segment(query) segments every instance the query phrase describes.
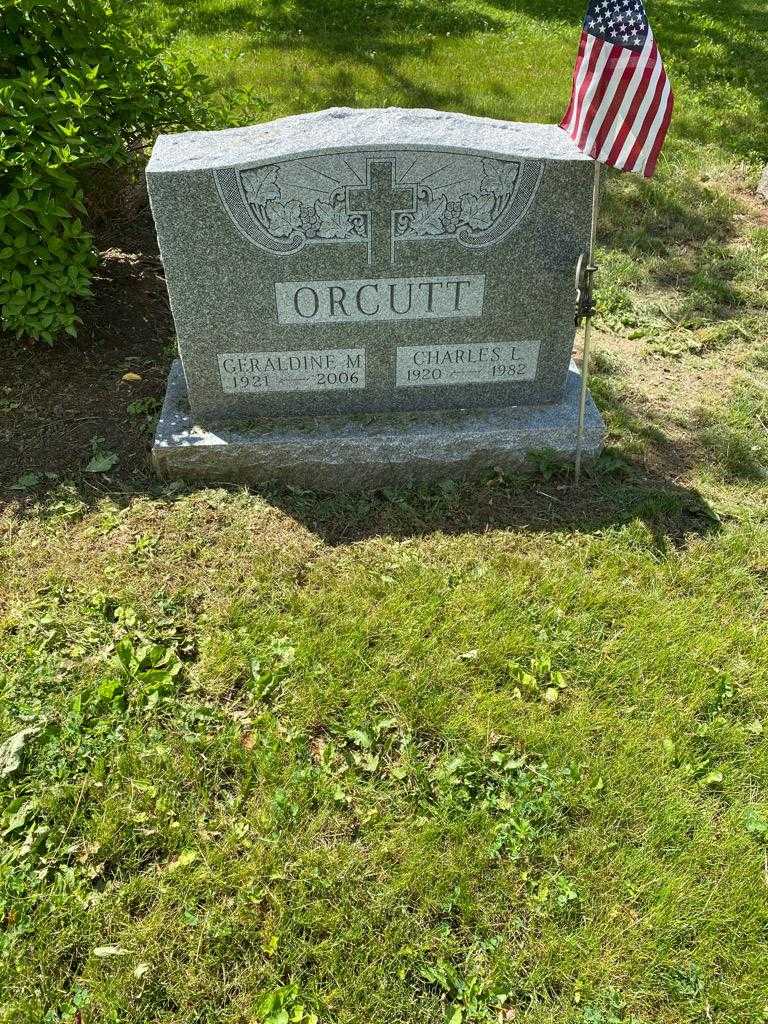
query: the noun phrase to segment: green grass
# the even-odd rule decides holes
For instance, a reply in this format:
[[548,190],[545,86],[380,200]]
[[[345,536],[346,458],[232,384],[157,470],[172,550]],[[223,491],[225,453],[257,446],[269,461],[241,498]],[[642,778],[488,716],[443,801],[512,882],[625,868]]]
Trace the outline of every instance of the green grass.
[[[209,0],[190,4],[171,0],[150,0],[152,18],[176,57],[189,59],[209,77],[223,111],[223,124],[247,123],[330,106],[427,106],[519,121],[558,122],[566,108],[584,4],[579,0],[455,0],[443,3],[427,0]],[[744,223],[744,195],[755,186],[768,147],[768,11],[761,0],[704,0],[693,5],[685,0],[652,1],[649,14],[676,92],[676,113],[656,178],[650,185],[634,176],[609,172],[600,226],[602,272],[597,283],[609,309],[619,304],[624,314],[613,318],[613,328],[668,335],[670,344],[680,345],[679,329],[698,329],[727,318],[745,319],[747,335],[755,340],[768,334],[768,264],[766,260],[766,228]]]
[[[18,523],[4,561],[15,597],[4,618],[4,733],[34,727],[18,767],[5,781],[3,879],[5,1021],[71,1020],[75,1005],[93,1021],[258,1021],[260,999],[288,985],[321,1020],[437,1021],[461,1007],[467,1020],[492,1021],[500,1010],[534,1021],[701,1021],[760,1021],[765,1004],[766,750],[762,730],[768,709],[764,525],[710,534],[681,551],[660,552],[654,532],[638,521],[591,535],[506,533],[372,541],[335,548],[246,492],[202,491],[171,500],[131,504],[117,519],[107,505],[54,524]],[[80,552],[73,566],[63,542]],[[153,540],[137,553],[135,536]]]
[[[219,85],[222,91],[252,89],[256,105],[240,113],[250,116],[262,107],[272,117],[332,105],[425,105],[517,120],[558,121],[566,106],[583,8],[577,0],[455,0],[439,4],[432,0],[212,0],[189,4],[171,0],[155,0],[155,12],[163,31],[175,34],[174,51],[190,58]],[[726,5],[720,0],[706,0],[693,6],[683,0],[661,0],[649,4],[651,19],[674,81],[679,102],[674,134],[678,140],[711,145],[714,153],[733,153],[753,159],[765,156],[768,61],[765,40],[768,16],[760,0],[742,0]]]
[[[654,183],[610,175],[602,221],[602,317],[594,364],[594,392],[610,426],[610,448],[576,495],[560,466],[541,454],[533,474],[350,496],[163,486],[140,465],[87,473],[89,459],[112,460],[103,438],[82,454],[83,473],[47,483],[44,466],[25,467],[0,514],[0,774],[0,1024],[405,1024],[757,1024],[768,1019],[768,654],[767,377],[768,232],[747,194],[766,146],[768,32],[762,3],[648,3],[679,97],[673,135]],[[361,3],[156,0],[152,13],[173,54],[193,58],[232,106],[232,121],[248,121],[331,104],[427,104],[510,118],[555,120],[566,102],[582,5],[562,2]],[[152,398],[128,404],[126,416],[153,418]]]

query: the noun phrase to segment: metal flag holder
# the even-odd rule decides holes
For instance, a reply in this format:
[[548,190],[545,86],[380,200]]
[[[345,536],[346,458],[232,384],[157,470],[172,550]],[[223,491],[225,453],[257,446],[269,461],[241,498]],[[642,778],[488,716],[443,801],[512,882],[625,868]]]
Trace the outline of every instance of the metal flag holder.
[[592,326],[592,318],[595,312],[594,291],[594,277],[598,269],[594,261],[599,200],[601,164],[595,160],[592,205],[590,242],[588,253],[580,255],[576,270],[576,326],[584,325],[584,333],[582,355],[581,382],[574,475],[574,486],[578,486],[580,479],[585,427],[586,409],[588,390],[589,361]]

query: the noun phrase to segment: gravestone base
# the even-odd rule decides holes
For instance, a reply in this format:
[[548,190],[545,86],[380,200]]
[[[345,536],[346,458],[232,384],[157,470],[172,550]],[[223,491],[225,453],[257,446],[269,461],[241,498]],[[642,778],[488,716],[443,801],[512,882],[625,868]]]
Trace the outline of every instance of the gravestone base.
[[[186,382],[179,359],[171,367],[165,401],[156,431],[152,453],[155,469],[162,478],[195,481],[257,483],[276,481],[315,490],[352,490],[400,483],[423,482],[476,475],[489,468],[511,469],[525,467],[530,452],[547,450],[568,461],[575,457],[580,385],[580,373],[572,362],[563,400],[553,404],[489,409],[387,414],[365,414],[262,421],[219,429],[195,425],[189,413]],[[583,458],[594,459],[602,450],[606,427],[590,395],[588,399]]]

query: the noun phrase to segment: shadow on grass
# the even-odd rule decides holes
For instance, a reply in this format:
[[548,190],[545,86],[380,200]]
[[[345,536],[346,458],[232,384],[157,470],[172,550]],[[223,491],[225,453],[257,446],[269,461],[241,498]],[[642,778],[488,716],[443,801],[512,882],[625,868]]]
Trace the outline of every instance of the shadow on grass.
[[[574,51],[584,6],[582,0],[494,0],[479,11],[467,5],[431,0],[239,0],[225,5],[211,1],[190,5],[180,0],[164,0],[174,28],[203,38],[226,32],[242,32],[246,48],[256,53],[266,45],[287,55],[300,49],[316,52],[320,66],[328,65],[321,87],[296,83],[305,94],[306,108],[354,103],[362,67],[384,80],[411,105],[479,112],[477,99],[451,83],[414,81],[403,68],[403,61],[413,56],[427,63],[441,37],[463,38],[478,33],[477,46],[482,46],[482,32],[509,28],[514,33],[514,14],[521,14],[541,22],[557,23],[564,32],[573,24]],[[718,142],[737,156],[752,155],[766,147],[765,124],[768,120],[768,15],[752,0],[723,5],[720,0],[703,0],[687,18],[680,0],[656,0],[651,13],[655,31],[672,62],[684,72],[686,102],[677,105],[675,135],[695,142]],[[740,297],[732,285],[739,270],[736,260],[724,258],[722,247],[737,236],[732,199],[687,175],[662,173],[651,184],[629,176],[611,175],[603,205],[599,236],[606,245],[648,261],[649,283],[694,292],[692,305],[708,312],[740,305]],[[747,89],[765,116],[750,116],[743,122],[717,89],[717,83]],[[480,80],[477,92],[499,101],[508,98],[510,111],[514,110],[514,88]],[[222,68],[221,88],[237,86],[239,70]],[[718,59],[713,60],[712,47],[717,47]]]
[[[675,114],[675,131],[678,136],[702,143],[718,142],[738,157],[766,158],[766,126],[768,122],[768,7],[759,0],[733,0],[729,4],[718,0],[702,0],[691,6],[684,0],[653,0],[648,6],[649,19],[662,53],[669,65],[674,87],[675,71],[685,76],[685,83],[679,92],[695,97],[703,106],[703,111],[679,104]],[[493,7],[499,11],[524,13],[538,20],[573,22],[575,35],[586,7],[586,0],[495,0]],[[724,98],[724,90],[739,86],[750,94],[758,109],[758,116],[736,108]]]
[[727,247],[742,233],[735,215],[739,206],[730,196],[696,181],[690,175],[673,177],[662,175],[652,183],[608,171],[608,181],[603,197],[599,227],[599,242],[608,248],[622,252],[642,261],[648,283],[661,289],[674,288],[684,293],[695,292],[695,297],[708,313],[737,307],[744,301],[733,284],[744,269],[739,256]]
[[[154,478],[149,463],[151,429],[165,385],[172,325],[150,217],[147,211],[133,222],[121,249],[114,248],[115,228],[101,242],[105,262],[96,280],[94,299],[82,307],[83,325],[78,342],[21,349],[10,337],[1,342],[7,368],[0,398],[0,499],[14,502],[21,515],[45,516],[63,500],[56,494],[63,489],[71,500],[92,508],[107,498],[121,505],[143,495],[172,501],[174,491]],[[650,477],[644,467],[610,455],[576,493],[554,466],[548,474],[490,475],[479,483],[447,481],[435,486],[380,490],[370,494],[328,496],[286,488],[263,488],[259,493],[335,545],[378,535],[404,537],[439,531],[449,533],[506,529],[588,532],[639,518],[647,523],[660,545],[683,543],[687,535],[708,533],[718,528],[717,517],[697,491],[670,483],[661,473]],[[605,409],[624,418],[633,433],[645,436],[652,442],[664,442],[659,428],[630,408],[621,392],[606,385],[597,394]],[[96,446],[118,458],[115,468],[108,474],[84,472]],[[679,460],[695,465],[696,452],[677,452]]]
[[80,474],[46,490],[22,493],[5,492],[4,498],[14,500],[15,516],[53,521],[69,514],[79,516],[107,501],[123,508],[137,499],[154,499],[161,503],[174,502],[188,492],[209,487],[248,492],[263,499],[333,547],[380,537],[401,540],[439,533],[447,535],[480,534],[495,530],[573,534],[589,534],[638,521],[644,523],[651,535],[654,548],[661,553],[684,545],[691,539],[720,531],[720,519],[698,490],[640,474],[640,469],[609,452],[605,457],[608,464],[615,458],[621,472],[588,474],[576,489],[567,470],[544,476],[534,471],[511,474],[491,470],[481,479],[463,480],[446,479],[435,484],[383,488],[353,493],[329,494],[278,485],[245,488],[227,483],[204,485],[160,482],[153,477],[145,460],[132,472],[124,465],[121,474],[102,475],[94,481]]
[[572,487],[570,474],[564,473],[545,478],[535,473],[505,474],[490,471],[484,479],[469,481],[446,480],[431,486],[402,487],[345,495],[322,495],[297,489],[269,488],[259,493],[330,545],[339,545],[380,537],[404,539],[438,533],[449,535],[486,532],[492,530],[586,534],[642,520],[652,535],[654,547],[662,551],[685,544],[692,535],[700,536],[719,531],[721,525],[715,513],[697,491],[659,480],[641,479],[625,462],[626,479],[605,476],[587,477],[577,490]]
[[[554,464],[539,471],[510,474],[489,470],[481,480],[445,480],[433,485],[390,488],[351,494],[323,494],[280,485],[249,489],[333,546],[379,537],[402,539],[439,532],[452,535],[502,530],[586,534],[635,521],[645,523],[659,552],[685,544],[689,538],[720,530],[719,518],[696,489],[677,485],[627,460],[621,453],[609,451],[595,467],[588,469],[579,489],[573,489],[570,472]],[[53,521],[71,515],[77,518],[107,502],[123,508],[139,498],[171,503],[197,486],[157,481],[148,462],[151,437],[146,424],[124,414],[127,396],[115,381],[124,365],[151,372],[137,386],[159,399],[162,392],[161,354],[135,350],[116,366],[101,351],[84,353],[78,374],[69,369],[71,407],[63,416],[55,386],[31,372],[17,374],[10,394],[15,397],[28,388],[35,392],[34,408],[20,402],[14,420],[22,438],[37,437],[18,462],[6,461],[0,487],[0,503],[13,503],[15,516]],[[96,430],[105,448],[120,459],[112,472],[91,474],[83,471],[91,454],[90,440]],[[82,393],[86,413],[91,395],[100,402],[99,421],[76,410],[76,393]],[[79,434],[79,441],[57,447],[47,444],[52,434],[73,441]],[[241,490],[238,486],[222,483],[229,490]]]
[[[13,503],[20,517],[54,517],[96,507],[105,499],[123,505],[142,497],[171,502],[178,490],[154,479],[149,463],[151,432],[171,357],[172,323],[149,214],[135,222],[121,249],[106,247],[104,265],[96,280],[94,299],[82,307],[83,329],[76,343],[22,348],[11,338],[1,341],[6,371],[0,394],[0,501]],[[325,495],[287,488],[263,488],[257,492],[333,545],[379,536],[406,538],[431,533],[483,532],[492,529],[587,533],[638,519],[646,523],[659,550],[719,529],[718,517],[694,488],[680,486],[667,479],[662,468],[654,473],[616,453],[609,453],[575,492],[557,466],[544,467],[545,473],[508,475],[491,472],[480,482],[445,481],[435,486],[391,489],[355,495]],[[662,429],[630,407],[621,390],[606,386],[597,389],[597,398],[610,414],[623,417],[631,432],[663,446]],[[96,448],[118,458],[113,471],[88,473],[85,469]],[[675,452],[676,474],[695,467],[702,454],[693,448]]]
[[[251,38],[253,50],[263,45],[315,49],[320,59],[345,56],[365,62],[371,51],[376,51],[380,69],[382,57],[394,60],[410,55],[429,56],[437,36],[461,37],[507,27],[516,14],[573,28],[574,54],[586,0],[493,0],[478,10],[447,0],[410,0],[240,0],[224,7],[211,1],[189,5],[185,0],[164,0],[173,32],[183,30],[200,37],[225,32],[242,32]],[[700,0],[692,13],[681,0],[656,0],[650,13],[654,31],[673,71],[685,76],[685,93],[696,102],[677,108],[676,131],[679,136],[703,143],[718,141],[737,156],[765,156],[765,128],[768,116],[768,9],[756,0],[736,0],[726,5],[720,0]],[[401,78],[398,84],[414,103],[426,102],[470,111],[471,103],[460,93],[421,89]],[[723,101],[723,91],[735,87],[745,90],[757,106],[759,116]],[[383,69],[391,76],[397,72],[391,63]]]
[[[432,0],[363,0],[287,0],[241,0],[224,8],[212,3],[191,6],[182,0],[164,0],[164,6],[171,14],[172,32],[185,31],[201,38],[225,32],[241,32],[248,38],[247,49],[257,53],[264,46],[286,53],[306,48],[316,52],[320,63],[347,60],[348,67],[340,69],[327,68],[319,105],[350,105],[356,91],[357,81],[353,61],[376,72],[408,97],[408,105],[471,111],[471,105],[463,91],[418,85],[399,69],[399,62],[410,57],[429,58],[439,37],[462,38],[478,32],[502,29],[504,22],[486,11],[482,16],[451,3],[436,3]],[[238,86],[239,70],[224,68],[218,81],[221,89]],[[309,88],[303,109],[315,109],[317,105]]]
[[448,33],[457,36],[502,27],[503,21],[488,13],[481,15],[451,3],[436,3],[432,0],[412,0],[406,3],[401,0],[325,0],[241,0],[224,8],[214,3],[189,4],[184,0],[163,0],[174,31],[182,30],[201,37],[222,32],[242,32],[252,38],[255,46],[285,43],[291,46],[313,46],[323,55],[365,56],[365,50],[385,51],[392,54],[423,53],[431,38]]

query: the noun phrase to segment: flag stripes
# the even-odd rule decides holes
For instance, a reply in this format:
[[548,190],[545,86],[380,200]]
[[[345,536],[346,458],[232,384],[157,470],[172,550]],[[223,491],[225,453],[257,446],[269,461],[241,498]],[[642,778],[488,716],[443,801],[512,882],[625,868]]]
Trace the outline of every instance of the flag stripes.
[[654,172],[672,114],[673,96],[660,54],[640,0],[592,0],[581,36],[578,56],[574,72],[571,99],[561,125],[580,149],[596,160],[650,177]]

